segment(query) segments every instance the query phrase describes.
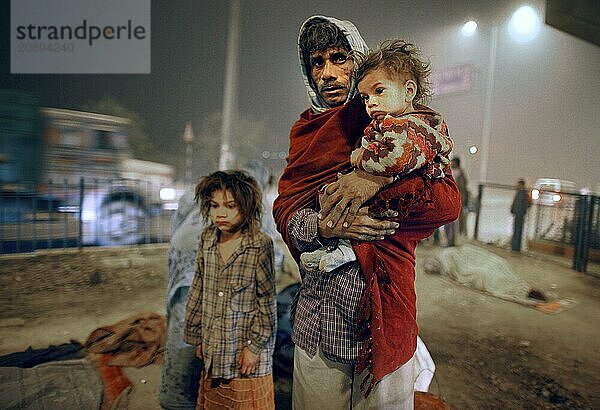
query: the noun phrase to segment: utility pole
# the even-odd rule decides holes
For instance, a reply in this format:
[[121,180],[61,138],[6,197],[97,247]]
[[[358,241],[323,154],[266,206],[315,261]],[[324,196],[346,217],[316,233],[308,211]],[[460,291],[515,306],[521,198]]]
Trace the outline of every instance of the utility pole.
[[221,148],[220,152],[219,169],[222,170],[233,167],[235,158],[234,154],[231,148],[231,141],[232,125],[236,116],[236,108],[238,81],[239,72],[238,67],[240,28],[240,20],[241,0],[230,0],[230,13],[228,31],[228,36],[226,60],[224,91],[223,99]]
[[481,147],[480,180],[481,183],[487,183],[487,175],[489,158],[490,144],[492,129],[492,110],[495,72],[496,68],[498,37],[498,29],[497,25],[494,25],[491,30],[490,51],[489,56],[487,76],[486,81],[483,124]]

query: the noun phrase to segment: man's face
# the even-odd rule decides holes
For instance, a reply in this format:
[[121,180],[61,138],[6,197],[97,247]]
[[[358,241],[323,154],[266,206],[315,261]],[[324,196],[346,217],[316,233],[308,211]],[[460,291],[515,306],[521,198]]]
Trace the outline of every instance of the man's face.
[[350,85],[353,66],[353,62],[348,56],[348,51],[342,48],[336,47],[311,53],[310,58],[311,75],[313,80],[316,85],[318,92],[327,104],[332,107],[338,106],[344,104],[350,92]]

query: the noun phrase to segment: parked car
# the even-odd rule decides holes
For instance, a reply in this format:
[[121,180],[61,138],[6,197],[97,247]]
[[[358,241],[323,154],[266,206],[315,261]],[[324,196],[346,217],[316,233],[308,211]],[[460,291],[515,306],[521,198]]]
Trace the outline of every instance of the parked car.
[[536,203],[549,206],[561,206],[567,204],[568,193],[576,193],[576,184],[571,181],[553,178],[539,178],[534,184],[531,193],[532,200]]

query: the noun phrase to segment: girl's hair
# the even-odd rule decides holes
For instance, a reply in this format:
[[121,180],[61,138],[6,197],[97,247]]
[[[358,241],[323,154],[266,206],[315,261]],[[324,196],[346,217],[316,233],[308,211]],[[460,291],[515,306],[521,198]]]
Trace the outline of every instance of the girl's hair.
[[423,102],[431,96],[431,92],[428,80],[431,71],[429,62],[423,61],[420,56],[420,50],[414,45],[403,40],[388,40],[383,42],[376,50],[369,51],[366,55],[359,52],[353,51],[351,55],[355,63],[354,76],[357,85],[369,72],[381,68],[387,71],[389,75],[400,80],[406,80],[411,79],[415,81],[417,85],[417,90],[415,96],[415,102]]
[[252,236],[260,230],[262,217],[262,196],[261,191],[255,179],[244,172],[239,170],[227,170],[225,171],[217,171],[200,179],[195,191],[195,200],[200,206],[200,211],[203,218],[207,222],[210,220],[209,215],[211,204],[211,198],[214,192],[219,190],[230,191],[237,205],[243,220],[240,230],[248,231]]

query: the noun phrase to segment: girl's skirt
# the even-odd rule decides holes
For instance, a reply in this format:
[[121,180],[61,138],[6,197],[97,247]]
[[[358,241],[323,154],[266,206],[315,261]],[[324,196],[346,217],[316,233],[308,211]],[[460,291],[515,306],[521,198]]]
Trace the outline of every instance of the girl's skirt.
[[273,376],[269,375],[260,377],[252,378],[218,379],[205,377],[207,376],[203,370],[199,388],[197,405],[197,409],[216,410],[216,409],[255,410],[274,410],[274,389]]

